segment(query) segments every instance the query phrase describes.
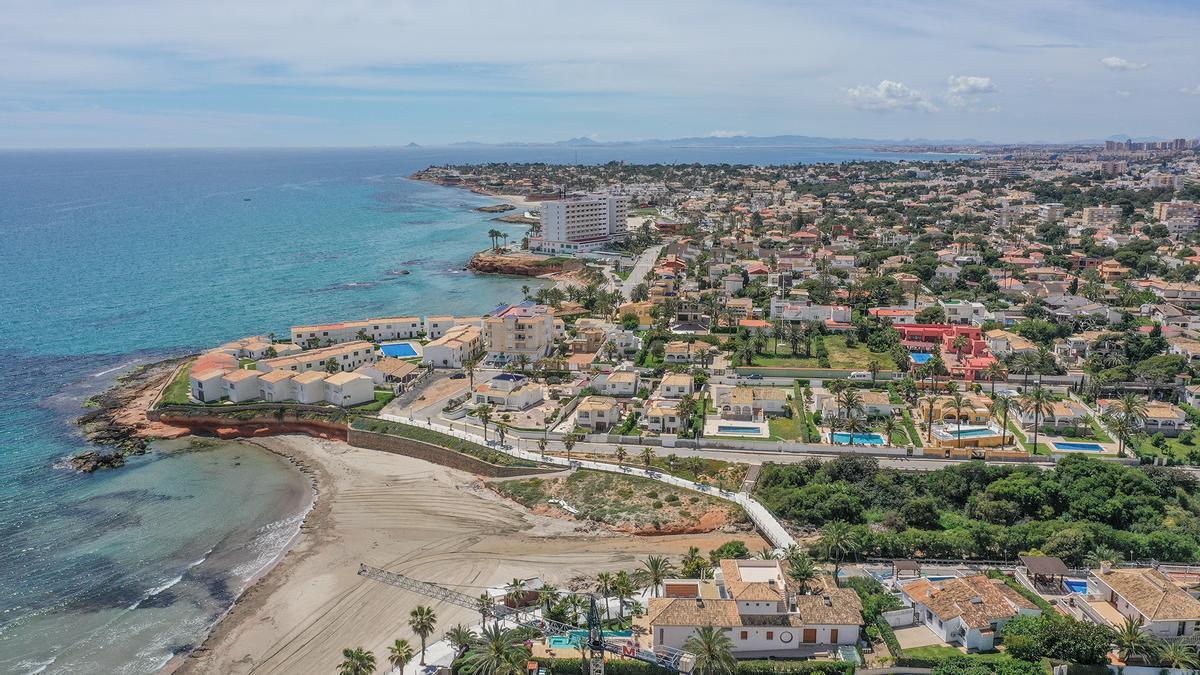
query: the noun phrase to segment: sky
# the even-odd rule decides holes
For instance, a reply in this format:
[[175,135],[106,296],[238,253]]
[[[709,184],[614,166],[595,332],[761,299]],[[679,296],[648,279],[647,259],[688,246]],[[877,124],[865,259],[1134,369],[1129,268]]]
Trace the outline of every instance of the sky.
[[386,146],[460,142],[549,142],[582,136],[604,141],[711,136],[798,134],[829,137],[975,139],[999,142],[1094,139],[1116,136],[1200,137],[1200,1],[1086,2],[1077,0],[788,2],[783,0],[706,1],[375,0],[0,0],[0,147]]

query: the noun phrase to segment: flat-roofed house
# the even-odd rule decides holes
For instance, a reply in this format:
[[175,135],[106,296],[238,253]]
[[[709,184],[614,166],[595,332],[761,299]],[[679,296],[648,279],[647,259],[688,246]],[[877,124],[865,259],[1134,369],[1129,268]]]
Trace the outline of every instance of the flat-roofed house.
[[222,380],[222,386],[226,398],[235,403],[250,401],[258,398],[259,392],[258,380],[259,374],[257,370],[239,369],[226,373]]
[[580,426],[594,432],[604,432],[619,424],[621,419],[621,406],[614,398],[603,396],[587,396],[576,406],[576,423]]
[[317,348],[361,340],[364,335],[373,341],[417,338],[423,330],[423,322],[420,317],[409,316],[407,317],[388,317],[302,326],[292,326],[291,331],[292,343],[308,348]]
[[259,398],[267,402],[278,402],[296,399],[294,384],[292,380],[294,373],[290,371],[277,370],[267,373],[260,374],[258,379],[259,389]]
[[1003,626],[1011,619],[1019,615],[1038,615],[1040,611],[1034,604],[1010,588],[1001,580],[980,575],[936,581],[922,578],[902,585],[900,589],[905,602],[913,607],[919,621],[948,643],[960,645],[971,651],[988,651],[993,649]]
[[1096,590],[1090,597],[1100,596],[1101,601],[1107,603],[1124,617],[1142,622],[1142,630],[1161,638],[1172,639],[1191,636],[1200,632],[1200,602],[1160,570],[1152,568],[1113,568],[1106,566],[1092,572],[1088,583]]
[[327,377],[324,382],[323,398],[326,402],[345,407],[356,405],[375,400],[373,382],[369,376],[353,372],[340,372]]
[[856,644],[863,620],[861,601],[852,590],[839,588],[824,577],[809,583],[819,591],[800,595],[789,588],[783,562],[775,560],[723,560],[712,580],[669,580],[664,583],[664,597],[650,599],[646,615],[636,620],[651,639],[653,648],[667,647],[678,649],[700,628],[710,626],[722,629],[732,641],[732,653],[739,658],[769,657],[798,658],[830,651],[838,646]]
[[325,395],[324,382],[328,374],[321,371],[308,371],[292,376],[296,400],[305,404],[317,404],[323,402]]

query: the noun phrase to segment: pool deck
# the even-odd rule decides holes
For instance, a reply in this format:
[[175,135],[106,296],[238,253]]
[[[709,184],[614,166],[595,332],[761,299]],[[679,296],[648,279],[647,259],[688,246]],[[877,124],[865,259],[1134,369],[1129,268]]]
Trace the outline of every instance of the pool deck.
[[405,355],[390,357],[391,358],[410,359],[423,358],[423,347],[418,341],[412,340],[400,340],[381,343],[379,347],[386,347],[390,345],[407,345],[413,350],[414,354],[412,355]]

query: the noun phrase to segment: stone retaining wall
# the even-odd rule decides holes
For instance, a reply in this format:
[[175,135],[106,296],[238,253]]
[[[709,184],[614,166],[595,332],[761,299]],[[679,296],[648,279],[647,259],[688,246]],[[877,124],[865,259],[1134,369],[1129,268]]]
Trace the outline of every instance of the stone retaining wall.
[[351,446],[403,455],[489,478],[504,478],[558,472],[562,468],[546,468],[503,466],[494,465],[460,452],[404,437],[370,432],[351,428],[348,432],[347,441]]

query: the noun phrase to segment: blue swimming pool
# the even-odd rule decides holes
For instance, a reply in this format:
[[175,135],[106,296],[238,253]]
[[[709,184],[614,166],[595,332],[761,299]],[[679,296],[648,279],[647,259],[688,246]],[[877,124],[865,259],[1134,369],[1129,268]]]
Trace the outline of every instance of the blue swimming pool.
[[881,435],[877,433],[863,433],[853,434],[846,432],[836,432],[830,435],[834,443],[843,444],[868,445],[884,445],[885,441]]
[[717,426],[718,432],[722,434],[747,434],[762,435],[762,430],[756,426],[719,425]]
[[947,430],[948,433],[959,438],[972,438],[988,436],[995,436],[999,434],[996,431],[989,428],[972,428],[970,429],[962,429],[961,431],[953,430]]
[[1086,580],[1080,579],[1064,579],[1064,585],[1070,592],[1083,594],[1087,594],[1088,590],[1088,584]]
[[387,356],[397,358],[409,358],[416,357],[417,353],[413,345],[407,342],[384,344],[380,346],[380,350]]
[[[572,648],[576,648],[579,643],[587,640],[587,635],[586,631],[572,631],[566,635],[552,636],[548,639],[547,644],[550,648],[561,649]],[[632,637],[632,631],[602,631],[605,638],[628,638]]]
[[921,365],[928,363],[932,358],[932,354],[928,353],[911,353],[910,356],[911,361],[916,364]]
[[1053,442],[1054,447],[1059,450],[1072,451],[1097,452],[1103,452],[1103,448],[1100,444],[1094,443],[1064,442]]

